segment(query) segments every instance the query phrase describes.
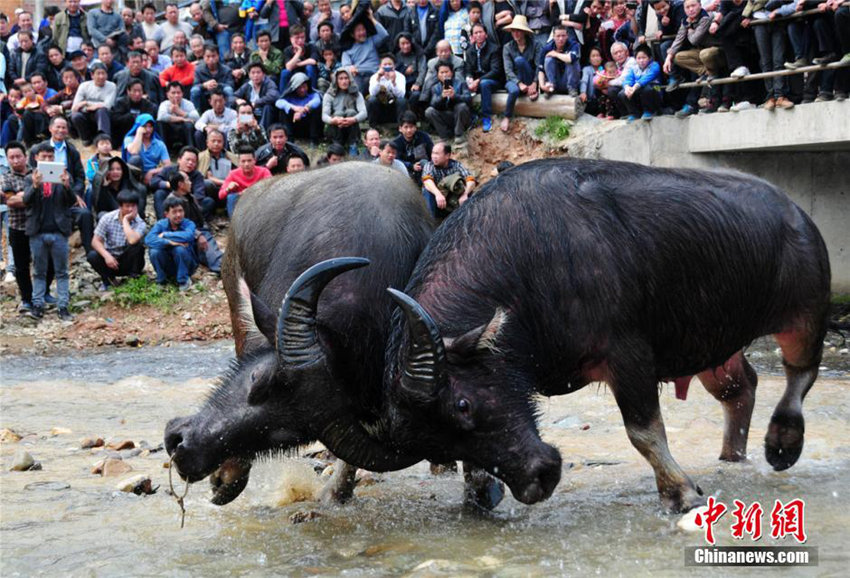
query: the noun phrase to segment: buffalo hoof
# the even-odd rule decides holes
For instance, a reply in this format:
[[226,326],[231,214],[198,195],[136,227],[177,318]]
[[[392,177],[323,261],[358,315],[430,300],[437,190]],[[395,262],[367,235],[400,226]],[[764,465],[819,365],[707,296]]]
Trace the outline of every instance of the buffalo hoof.
[[773,415],[765,439],[765,453],[767,461],[775,471],[781,471],[789,468],[795,464],[802,452],[804,440],[804,421],[801,414],[795,415]]
[[214,473],[210,475],[210,482],[213,493],[211,500],[213,504],[220,506],[228,504],[241,494],[248,483],[251,463],[236,459],[229,459],[222,464]]
[[330,479],[320,492],[318,498],[320,502],[330,504],[344,504],[353,498],[356,484],[356,476],[357,468],[338,459],[334,466],[334,472]]
[[505,494],[505,485],[500,481],[490,476],[486,476],[490,479],[476,485],[467,484],[465,494],[464,505],[477,510],[491,511],[499,505],[503,499]]
[[695,508],[703,506],[707,503],[699,486],[692,487],[687,485],[678,492],[673,493],[666,495],[661,493],[661,500],[667,510],[671,513],[685,513]]

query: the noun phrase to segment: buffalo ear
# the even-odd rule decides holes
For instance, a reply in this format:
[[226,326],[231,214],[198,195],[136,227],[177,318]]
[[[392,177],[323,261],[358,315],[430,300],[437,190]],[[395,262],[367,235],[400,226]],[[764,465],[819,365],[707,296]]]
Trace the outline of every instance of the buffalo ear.
[[239,303],[238,307],[241,324],[246,336],[245,351],[250,351],[268,344],[274,345],[277,317],[269,307],[255,294],[251,291],[244,279],[240,277],[239,284]]
[[493,318],[487,323],[472,329],[455,338],[443,338],[447,354],[450,358],[457,359],[469,358],[484,352],[498,353],[500,350],[497,341],[508,319],[507,311],[498,307]]

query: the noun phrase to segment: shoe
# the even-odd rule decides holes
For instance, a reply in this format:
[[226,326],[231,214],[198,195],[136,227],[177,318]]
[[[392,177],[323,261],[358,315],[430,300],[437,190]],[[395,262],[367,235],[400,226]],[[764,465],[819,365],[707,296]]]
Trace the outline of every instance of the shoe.
[[192,286],[192,282],[190,278],[187,281],[183,283],[178,285],[178,289],[180,292],[184,292],[189,290]]
[[579,94],[578,90],[574,88],[570,88],[568,91],[568,95],[573,98],[577,98],[579,95]]
[[32,318],[38,320],[42,319],[44,315],[43,307],[33,306],[29,312],[28,310],[28,315]]
[[674,114],[678,118],[685,118],[697,113],[697,111],[690,105],[686,104],[678,111]]
[[710,100],[707,106],[703,107],[700,112],[707,114],[711,114],[717,112],[719,105],[716,101],[712,101]]
[[107,292],[111,290],[111,285],[107,283],[103,282],[105,283],[101,283],[97,290],[102,293],[103,293]]
[[730,107],[725,104],[721,104],[717,109],[718,114],[719,113],[726,113],[730,111]]
[[781,109],[790,109],[795,106],[793,102],[786,97],[782,96],[775,100],[775,107]]
[[829,53],[825,55],[817,58],[812,59],[813,64],[822,65],[831,63],[838,60],[838,56],[834,53]]
[[482,129],[485,133],[490,131],[492,127],[492,119],[489,117],[484,117],[482,120]]
[[785,68],[791,70],[796,70],[803,67],[807,66],[809,64],[807,59],[805,57],[801,57],[792,62],[785,62],[784,65]]
[[644,121],[651,121],[654,117],[653,113],[649,112],[645,112],[641,115],[640,119]]
[[671,77],[669,80],[665,90],[668,92],[673,92],[678,89],[681,82],[678,78]]
[[13,283],[16,281],[15,274],[11,272],[6,272],[5,277],[4,275],[3,283]]
[[18,313],[25,314],[29,313],[32,309],[32,305],[30,302],[22,301],[18,307],[17,310]]
[[842,102],[848,99],[848,94],[845,92],[835,91],[834,96],[834,100],[838,102]]
[[833,96],[827,93],[821,93],[815,98],[814,102],[827,102],[833,100]]
[[58,313],[59,319],[64,322],[74,321],[73,315],[71,315],[67,308],[59,308]]
[[741,101],[732,105],[729,109],[733,112],[738,112],[752,109],[757,108],[748,101]]
[[634,115],[628,115],[625,119],[628,124],[632,123],[636,120],[636,116]]
[[843,56],[839,62],[842,64],[846,64],[846,63],[850,62],[850,53],[848,53],[844,55]]
[[750,75],[749,69],[745,66],[738,66],[730,75],[730,77],[735,78],[742,78]]
[[803,98],[800,103],[801,104],[811,104],[814,102],[814,98],[810,97],[803,97]]
[[776,99],[772,98],[768,98],[763,104],[762,107],[763,109],[768,111],[772,111],[775,109],[776,105]]

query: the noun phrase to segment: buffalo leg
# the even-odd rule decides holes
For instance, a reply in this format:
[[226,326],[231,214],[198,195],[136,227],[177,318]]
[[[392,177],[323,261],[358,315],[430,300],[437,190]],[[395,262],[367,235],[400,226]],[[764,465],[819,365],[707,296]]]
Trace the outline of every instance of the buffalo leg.
[[351,499],[353,495],[355,486],[355,477],[357,468],[337,458],[334,468],[334,473],[321,491],[319,496],[319,500],[326,503],[344,503]]
[[715,368],[700,373],[698,377],[705,389],[721,402],[724,413],[724,429],[723,444],[719,460],[738,462],[746,460],[748,432],[755,401],[755,394],[757,383],[757,374],[743,355],[743,351],[739,351],[724,364]]
[[804,440],[804,421],[802,413],[802,402],[818,376],[818,368],[822,355],[824,328],[820,327],[815,330],[810,330],[806,327],[795,327],[794,329],[774,335],[783,353],[783,363],[786,375],[786,389],[772,416],[765,439],[765,447],[766,459],[776,471],[784,470],[795,464],[802,451]]
[[662,501],[669,510],[675,512],[685,512],[704,503],[701,490],[693,483],[674,459],[669,450],[659,404],[657,384],[652,375],[642,375],[643,371],[629,372],[627,379],[619,378],[616,373],[612,374],[610,384],[624,420],[628,436],[632,444],[649,462],[655,472],[657,487]]
[[464,505],[485,510],[493,510],[502,500],[504,496],[504,484],[499,480],[495,478],[482,469],[467,462],[463,462],[464,486]]

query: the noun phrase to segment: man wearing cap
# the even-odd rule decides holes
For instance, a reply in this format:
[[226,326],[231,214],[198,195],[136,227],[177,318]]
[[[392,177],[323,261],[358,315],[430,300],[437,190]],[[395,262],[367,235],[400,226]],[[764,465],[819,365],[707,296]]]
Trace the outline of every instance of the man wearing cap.
[[507,81],[506,86],[508,94],[505,110],[505,116],[500,127],[503,132],[507,132],[510,127],[510,120],[513,114],[516,101],[520,95],[524,95],[533,101],[537,99],[539,95],[536,70],[542,59],[542,45],[535,40],[534,33],[529,27],[525,16],[517,15],[510,24],[505,27],[511,34],[512,40],[503,47],[503,64]]
[[90,41],[87,24],[87,16],[80,6],[80,0],[65,0],[66,8],[55,16],[51,27],[54,41],[64,55],[79,50],[83,41]]
[[107,70],[105,65],[101,63],[96,63],[90,68],[93,80],[84,82],[80,85],[71,108],[72,113],[71,118],[73,123],[85,146],[90,146],[94,135],[98,133],[111,134],[111,123],[109,112],[115,102],[117,91],[116,85],[107,80]]
[[86,54],[80,50],[72,52],[68,52],[68,59],[72,68],[76,73],[81,83],[92,79],[88,64]]

